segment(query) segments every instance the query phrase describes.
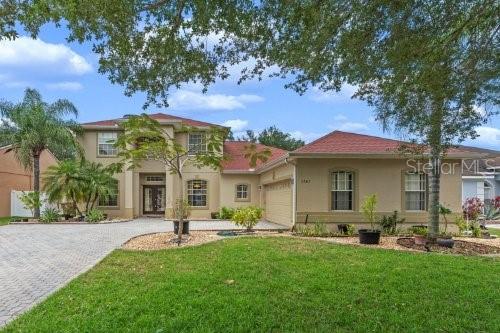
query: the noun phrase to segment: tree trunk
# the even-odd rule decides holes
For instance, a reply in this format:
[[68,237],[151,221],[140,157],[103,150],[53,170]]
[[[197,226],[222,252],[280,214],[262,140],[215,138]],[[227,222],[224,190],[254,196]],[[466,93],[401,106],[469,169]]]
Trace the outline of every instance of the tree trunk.
[[441,159],[443,151],[442,138],[442,122],[443,118],[442,101],[437,98],[432,111],[430,121],[431,119],[430,131],[427,138],[431,149],[430,154],[431,173],[429,177],[429,196],[428,219],[428,238],[434,242],[439,234],[439,213],[440,191],[441,165]]
[[[40,154],[37,153],[33,155],[33,186],[34,192],[38,193],[39,196],[40,194]],[[38,219],[40,216],[40,206],[35,206],[33,214],[35,219]]]
[[183,204],[184,196],[183,178],[181,174],[179,174],[179,194],[178,201],[174,204],[176,205],[180,205],[180,207],[177,207],[178,213],[178,214],[177,218],[179,222],[178,233],[178,245],[180,245],[182,241],[182,236],[183,228],[184,216],[183,218],[184,212],[183,213],[184,208]]
[[441,160],[439,152],[437,154],[433,152],[431,158],[430,162],[432,167],[431,173],[429,177],[430,184],[429,189],[429,210],[428,233],[429,239],[435,240],[439,234],[439,206],[440,196]]

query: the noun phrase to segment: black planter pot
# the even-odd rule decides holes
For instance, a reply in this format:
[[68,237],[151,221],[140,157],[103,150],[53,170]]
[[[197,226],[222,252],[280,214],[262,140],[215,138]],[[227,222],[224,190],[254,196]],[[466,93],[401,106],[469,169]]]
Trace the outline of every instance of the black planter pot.
[[[185,235],[189,234],[189,221],[183,221],[183,229],[182,234]],[[174,227],[174,232],[177,236],[178,235],[179,225],[179,221],[175,221],[174,219],[173,223]]]
[[453,248],[454,244],[454,240],[451,238],[437,238],[437,243],[440,247],[441,246],[449,248]]
[[379,244],[381,232],[378,230],[360,229],[359,231],[358,229],[359,236],[359,240],[361,244]]

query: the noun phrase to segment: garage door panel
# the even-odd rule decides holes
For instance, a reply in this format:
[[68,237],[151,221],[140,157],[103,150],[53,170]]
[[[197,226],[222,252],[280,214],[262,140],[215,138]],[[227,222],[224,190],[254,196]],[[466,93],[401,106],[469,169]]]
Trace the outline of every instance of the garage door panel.
[[292,213],[292,185],[290,180],[271,184],[265,186],[265,216],[267,220],[276,223],[287,226],[293,226]]

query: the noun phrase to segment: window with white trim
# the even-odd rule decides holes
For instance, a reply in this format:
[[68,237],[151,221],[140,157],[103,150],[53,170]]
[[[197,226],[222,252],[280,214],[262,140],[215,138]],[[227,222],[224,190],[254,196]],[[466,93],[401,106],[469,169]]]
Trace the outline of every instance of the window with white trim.
[[109,194],[108,196],[100,197],[99,196],[99,200],[98,205],[104,207],[118,207],[118,197],[119,191],[118,180],[114,180],[111,185],[110,187]]
[[238,200],[248,200],[249,198],[249,185],[247,184],[237,184],[236,187],[236,193],[235,198]]
[[352,211],[354,204],[354,173],[350,171],[334,171],[331,176],[332,180],[331,189],[331,204],[332,210],[347,211]]
[[118,136],[118,132],[98,132],[98,156],[116,156],[117,154],[117,149],[115,146],[116,141]]
[[188,204],[193,207],[203,207],[207,206],[207,181],[203,180],[191,180],[187,182],[187,192]]
[[165,180],[164,177],[165,176],[151,175],[150,176],[146,176],[146,181],[149,182],[163,182]]
[[197,132],[195,133],[189,133],[188,136],[188,150],[190,154],[194,154],[203,153],[207,151],[207,148],[206,133],[202,132]]
[[427,206],[427,176],[423,173],[405,173],[405,209],[412,211],[425,211]]

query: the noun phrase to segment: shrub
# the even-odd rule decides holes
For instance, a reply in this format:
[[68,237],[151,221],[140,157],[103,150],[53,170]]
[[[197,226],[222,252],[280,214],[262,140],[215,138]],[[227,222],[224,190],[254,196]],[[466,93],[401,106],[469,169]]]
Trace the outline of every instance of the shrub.
[[104,214],[101,210],[96,209],[92,209],[87,212],[87,214],[85,220],[90,223],[97,223],[104,220],[105,219],[105,215]]
[[372,195],[367,195],[364,200],[361,207],[362,208],[362,212],[366,220],[370,223],[372,231],[373,229],[374,231],[375,213],[377,202],[377,198],[376,194],[370,194]]
[[457,226],[459,230],[459,234],[461,235],[468,229],[467,227],[467,223],[464,218],[465,217],[460,216],[455,219],[455,223]]
[[348,224],[347,226],[347,230],[346,235],[351,236],[353,236],[355,233],[355,228],[353,224]]
[[220,210],[219,215],[219,219],[227,220],[231,220],[232,219],[235,212],[235,210],[234,208],[226,207],[221,207]]
[[189,201],[185,200],[177,199],[173,208],[174,215],[174,219],[179,220],[182,216],[182,219],[187,219],[190,215],[191,211],[191,207],[188,202]]
[[412,233],[412,234],[417,235],[423,236],[427,236],[427,228],[424,226],[414,226],[410,229]]
[[33,192],[35,191],[31,192],[25,192],[20,196],[20,200],[23,204],[25,208],[30,210],[33,216],[36,208],[41,208],[42,204],[42,200],[41,200],[39,192]]
[[470,229],[472,233],[472,236],[476,238],[480,238],[482,234],[480,226],[478,222],[476,221],[474,221],[474,222],[470,224]]
[[[328,237],[332,235],[327,229],[325,223],[316,222],[312,225],[298,226],[297,229],[296,234],[300,236],[307,237]],[[354,226],[350,225],[352,228],[354,231]]]
[[394,211],[392,215],[388,216],[384,215],[379,222],[385,234],[393,235],[397,234],[397,225],[400,224],[404,223],[405,219],[404,218],[400,219],[398,217],[398,211]]
[[53,208],[46,208],[42,213],[40,218],[40,222],[44,223],[48,223],[57,222],[59,219],[59,211]]
[[250,207],[239,208],[235,210],[233,215],[232,220],[236,225],[246,227],[247,231],[250,231],[258,222],[262,217],[263,209],[258,207],[252,206],[248,206]]
[[480,198],[474,197],[472,198],[468,198],[463,205],[463,209],[465,217],[469,220],[477,220],[478,217],[482,212],[484,205]]

